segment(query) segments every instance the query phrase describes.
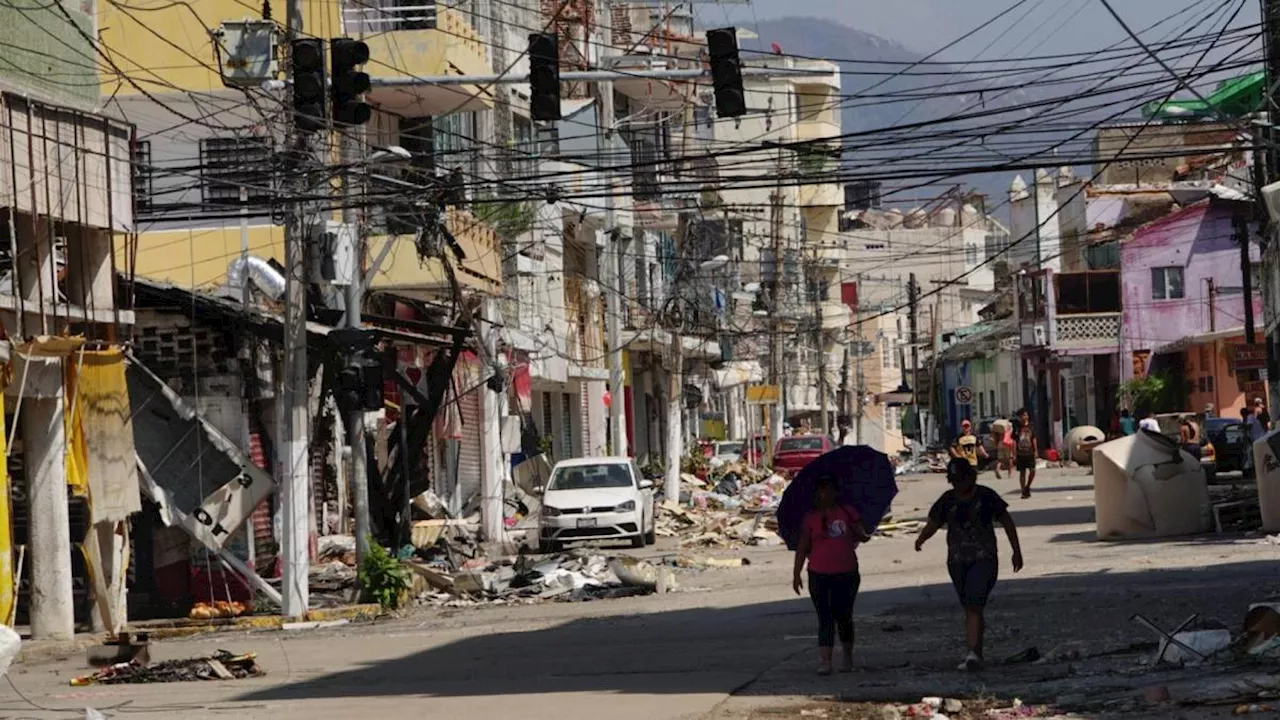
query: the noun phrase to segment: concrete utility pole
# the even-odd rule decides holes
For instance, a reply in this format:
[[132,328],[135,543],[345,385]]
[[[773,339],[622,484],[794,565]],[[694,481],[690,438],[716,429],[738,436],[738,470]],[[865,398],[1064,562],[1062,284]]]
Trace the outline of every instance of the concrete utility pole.
[[[770,294],[769,344],[770,350],[769,381],[778,391],[779,401],[785,394],[782,386],[781,369],[781,347],[779,339],[779,289],[783,267],[782,254],[783,195],[782,190],[782,149],[779,148],[776,187],[770,198],[770,213],[773,274],[769,284]],[[765,439],[764,456],[768,465],[772,464],[773,446],[782,435],[781,407],[770,408],[766,403],[766,410],[769,414],[767,435]]]
[[[627,456],[629,452],[626,424],[625,382],[621,336],[622,312],[622,256],[612,194],[616,178],[610,177],[609,190],[604,197],[607,227],[603,257],[606,300],[606,340],[609,372],[608,389],[610,396],[609,416],[610,436],[610,453],[615,456]],[[615,121],[615,113],[612,81],[604,81],[598,87],[600,126],[605,135],[606,147],[611,145]],[[611,4],[608,0],[601,0],[601,17],[602,53],[611,51],[613,44]]]
[[[284,440],[281,444],[282,566],[282,614],[288,617],[301,617],[307,612],[309,599],[309,539],[308,534],[309,460],[308,456],[309,438],[307,335],[306,330],[307,311],[306,290],[308,279],[305,239],[310,229],[307,206],[298,202],[284,225],[286,297],[284,316],[284,347],[283,430]],[[302,0],[288,0],[286,11],[286,36],[289,41],[301,38],[303,31]],[[304,162],[309,160],[309,143],[303,133],[286,141],[296,143]],[[293,70],[291,57],[287,74],[292,78]]]
[[829,412],[827,374],[827,356],[825,350],[823,323],[823,299],[817,291],[818,285],[816,278],[813,284],[814,296],[813,302],[816,326],[814,336],[819,361],[818,365],[819,373],[818,381],[822,432],[825,437],[831,438]]
[[[506,412],[506,391],[496,392],[486,385],[479,388],[482,395],[482,447],[484,463],[481,476],[481,508],[483,536],[488,543],[499,543],[505,538],[504,517],[504,488],[507,470],[507,463],[501,440],[502,422]],[[481,308],[481,321],[477,324],[486,362],[497,359],[499,347],[499,299],[486,297]]]
[[1252,268],[1249,255],[1250,241],[1250,233],[1248,223],[1248,218],[1243,212],[1237,212],[1233,218],[1234,236],[1240,247],[1240,270],[1242,277],[1245,340],[1248,345],[1256,344],[1257,340],[1255,329],[1253,306]]
[[855,324],[857,349],[856,358],[855,392],[851,398],[853,405],[853,413],[855,420],[855,434],[858,445],[865,445],[863,430],[863,397],[865,393],[863,359],[865,352],[861,319],[860,304],[855,309]]
[[[32,638],[44,640],[71,640],[75,631],[67,482],[65,464],[64,402],[61,393],[51,397],[29,397],[22,399],[21,411],[29,495],[31,576],[32,584],[30,619]],[[39,358],[24,361],[33,365],[28,369],[34,373],[44,364]]]
[[[371,530],[369,502],[365,410],[358,407],[346,415],[347,441],[351,454],[350,492],[354,513],[357,566],[368,555]],[[352,229],[353,258],[349,283],[345,289],[345,327],[355,329],[362,326],[363,282],[363,266],[366,248],[366,228],[361,224],[358,228],[356,213],[353,206],[356,201],[357,187],[352,175],[349,171],[343,177],[341,215],[342,224]],[[341,167],[352,168],[364,152],[364,126],[356,126],[341,134],[339,150]]]
[[[680,326],[674,325],[670,332],[670,358],[667,418],[665,497],[674,501],[679,501],[681,467],[684,439],[683,419],[684,415],[683,390],[683,338]],[[680,257],[685,245],[684,238],[688,223],[682,222],[675,239],[676,243],[675,256]],[[679,288],[671,288],[668,292],[677,297],[681,297]],[[683,320],[683,308],[680,315]]]
[[919,402],[919,391],[920,377],[918,361],[918,349],[917,318],[920,287],[917,282],[915,273],[910,273],[908,283],[909,325],[913,379],[911,384],[912,396],[912,410],[918,442],[912,445],[912,455],[914,459],[917,455],[917,448],[924,446],[924,437]]

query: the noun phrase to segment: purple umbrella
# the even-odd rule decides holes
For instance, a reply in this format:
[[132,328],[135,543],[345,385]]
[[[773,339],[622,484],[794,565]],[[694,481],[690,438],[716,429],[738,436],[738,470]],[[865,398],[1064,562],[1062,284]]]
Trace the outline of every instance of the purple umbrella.
[[886,455],[867,446],[841,446],[810,462],[794,479],[785,490],[776,513],[779,535],[792,551],[797,547],[804,518],[812,510],[816,482],[820,477],[829,476],[835,481],[840,503],[852,506],[857,510],[868,533],[873,533],[888,510],[898,491],[893,467]]

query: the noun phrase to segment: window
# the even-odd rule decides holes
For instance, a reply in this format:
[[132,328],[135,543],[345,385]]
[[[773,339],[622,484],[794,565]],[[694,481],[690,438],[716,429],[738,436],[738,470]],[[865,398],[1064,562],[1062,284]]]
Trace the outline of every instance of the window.
[[996,401],[996,394],[994,388],[989,391],[989,406],[992,414],[998,414],[997,406]]
[[977,264],[979,260],[978,259],[979,252],[976,244],[971,243],[965,245],[965,262],[967,266],[972,266]]
[[893,362],[893,359],[891,354],[890,343],[887,337],[880,340],[881,346],[881,360],[882,366],[887,368],[892,366]]
[[136,141],[133,146],[132,189],[133,193],[135,212],[141,213],[151,209],[154,192],[154,174],[152,165],[151,146],[150,141]]
[[897,432],[900,426],[900,415],[901,409],[897,407],[886,407],[884,416],[885,418],[885,430]]
[[202,138],[199,145],[203,201],[208,204],[239,205],[241,189],[246,189],[249,204],[269,203],[272,199],[271,176],[272,149],[269,139],[256,137]]
[[1163,267],[1159,268],[1152,268],[1151,272],[1152,284],[1152,298],[1156,300],[1179,299],[1184,298],[1185,294],[1183,283],[1183,269],[1179,267]]
[[513,130],[511,160],[512,170],[516,176],[529,176],[536,173],[537,155],[537,149],[534,138],[532,121],[519,116],[513,116]]
[[553,410],[551,392],[542,392],[542,424],[540,429],[543,437],[551,437],[553,432],[553,420],[552,416]]

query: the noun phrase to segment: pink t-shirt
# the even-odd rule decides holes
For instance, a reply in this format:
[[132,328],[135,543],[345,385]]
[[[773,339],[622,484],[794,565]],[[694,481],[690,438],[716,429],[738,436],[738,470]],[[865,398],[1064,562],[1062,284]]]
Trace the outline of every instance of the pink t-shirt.
[[803,530],[811,542],[807,568],[812,572],[823,574],[839,574],[855,572],[858,568],[856,550],[859,544],[858,533],[855,526],[860,520],[860,515],[853,507],[839,506],[826,511],[825,523],[823,511],[813,510],[804,519]]

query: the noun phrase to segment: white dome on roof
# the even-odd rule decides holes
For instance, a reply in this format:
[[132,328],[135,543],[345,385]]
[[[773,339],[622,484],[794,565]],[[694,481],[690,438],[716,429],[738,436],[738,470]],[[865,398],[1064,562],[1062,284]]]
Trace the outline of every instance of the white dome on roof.
[[1028,186],[1021,174],[1015,176],[1010,186],[1010,193],[1020,193],[1027,190]]

